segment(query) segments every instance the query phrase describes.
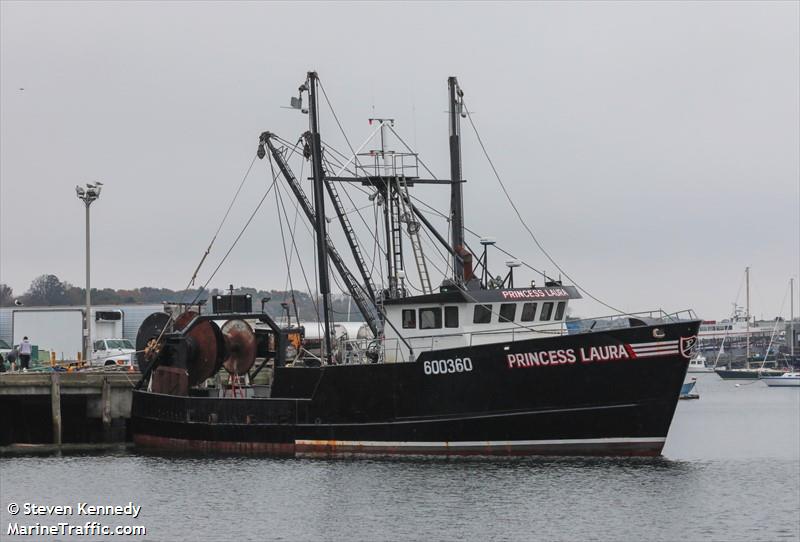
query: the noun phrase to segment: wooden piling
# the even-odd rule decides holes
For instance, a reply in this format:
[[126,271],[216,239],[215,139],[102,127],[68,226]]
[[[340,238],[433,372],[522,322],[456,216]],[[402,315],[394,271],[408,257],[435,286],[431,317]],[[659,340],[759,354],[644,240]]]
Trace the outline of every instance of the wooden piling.
[[102,385],[101,400],[101,415],[105,442],[110,442],[112,434],[111,431],[112,418],[111,399],[112,401],[111,385],[108,378],[104,377]]
[[61,404],[60,395],[61,397],[60,377],[58,371],[53,371],[51,374],[51,406],[53,430],[53,443],[60,446],[62,443],[62,427]]

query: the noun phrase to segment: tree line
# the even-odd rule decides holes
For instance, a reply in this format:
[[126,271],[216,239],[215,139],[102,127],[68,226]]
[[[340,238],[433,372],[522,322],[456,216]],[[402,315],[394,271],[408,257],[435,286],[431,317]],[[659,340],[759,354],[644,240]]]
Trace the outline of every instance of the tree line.
[[[0,282],[0,307],[21,306],[62,306],[83,305],[85,301],[85,289],[60,280],[56,275],[46,274],[35,278],[26,292],[15,296],[12,288]],[[91,301],[93,305],[118,305],[190,302],[196,299],[200,301],[205,300],[210,309],[212,295],[227,294],[227,290],[213,289],[204,291],[200,289],[174,290],[168,288],[143,287],[132,289],[91,288]],[[303,322],[321,319],[319,303],[309,293],[300,291],[264,290],[252,287],[235,288],[235,294],[251,294],[253,301],[253,311],[261,311],[262,300],[268,299],[264,305],[266,312],[274,317],[285,315],[287,308],[293,319],[298,315]],[[354,302],[350,303],[349,295],[335,295],[332,302],[335,320],[347,322],[349,313],[351,322],[363,320]]]

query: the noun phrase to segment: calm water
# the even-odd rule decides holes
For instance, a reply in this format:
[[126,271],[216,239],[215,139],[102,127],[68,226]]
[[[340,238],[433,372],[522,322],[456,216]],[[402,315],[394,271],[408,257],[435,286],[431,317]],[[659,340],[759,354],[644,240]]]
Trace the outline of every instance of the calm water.
[[[736,386],[713,375],[698,375],[699,400],[680,402],[662,459],[526,458],[522,459],[290,460],[222,458],[209,459],[167,458],[130,454],[0,458],[0,540],[65,538],[7,536],[9,502],[46,504],[125,504],[131,501],[143,507],[139,518],[92,517],[107,525],[145,525],[148,536],[116,539],[175,540],[592,540],[604,541],[675,540],[715,541],[800,541],[800,389],[769,389],[762,383]],[[83,525],[87,517],[16,516],[16,522],[51,524],[62,520]]]

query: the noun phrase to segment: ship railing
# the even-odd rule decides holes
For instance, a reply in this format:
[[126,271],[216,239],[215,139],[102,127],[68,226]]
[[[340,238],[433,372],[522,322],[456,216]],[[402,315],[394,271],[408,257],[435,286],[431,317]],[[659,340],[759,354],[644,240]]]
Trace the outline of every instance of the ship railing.
[[687,309],[672,313],[668,313],[661,309],[644,311],[588,318],[567,320],[567,324],[569,328],[576,328],[583,329],[588,325],[589,329],[595,329],[599,328],[604,329],[608,327],[635,327],[643,325],[649,325],[661,323],[675,323],[683,321],[690,321],[698,319],[693,310]]
[[396,177],[403,177],[413,179],[419,177],[419,161],[417,153],[399,152],[388,150],[384,152],[378,151],[372,151],[364,153],[359,153],[360,159],[357,168],[361,175],[372,177],[379,177],[383,176]]
[[[379,339],[354,339],[338,341],[338,358],[340,363],[345,364],[380,363],[398,363],[414,361],[410,355],[408,349],[400,339],[394,338],[383,338]],[[420,349],[415,342],[414,353],[430,349],[423,345]],[[433,338],[431,338],[431,350],[433,343]]]

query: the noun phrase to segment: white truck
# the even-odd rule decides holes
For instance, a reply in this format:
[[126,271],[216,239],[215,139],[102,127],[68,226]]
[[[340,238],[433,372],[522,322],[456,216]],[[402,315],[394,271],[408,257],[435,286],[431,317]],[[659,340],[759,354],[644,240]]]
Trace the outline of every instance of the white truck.
[[111,366],[113,365],[131,367],[135,359],[135,346],[129,339],[114,338],[112,339],[102,339],[94,341],[91,359],[91,365]]

